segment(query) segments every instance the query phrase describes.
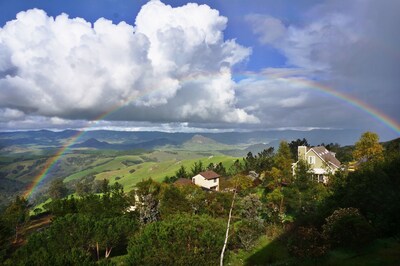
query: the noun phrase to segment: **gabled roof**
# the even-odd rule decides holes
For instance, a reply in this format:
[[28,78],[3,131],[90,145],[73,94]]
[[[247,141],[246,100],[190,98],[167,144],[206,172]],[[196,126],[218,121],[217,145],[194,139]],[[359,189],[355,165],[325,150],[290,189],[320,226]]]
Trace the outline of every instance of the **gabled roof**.
[[320,157],[326,162],[331,164],[337,167],[340,167],[341,164],[334,155],[323,146],[317,146],[315,147],[309,148],[307,149],[307,153],[312,150]]
[[181,178],[177,179],[174,183],[176,185],[189,185],[193,184],[191,180],[186,178]]
[[213,171],[211,170],[207,171],[201,172],[199,174],[204,177],[204,178],[208,180],[218,178],[221,176],[219,175]]

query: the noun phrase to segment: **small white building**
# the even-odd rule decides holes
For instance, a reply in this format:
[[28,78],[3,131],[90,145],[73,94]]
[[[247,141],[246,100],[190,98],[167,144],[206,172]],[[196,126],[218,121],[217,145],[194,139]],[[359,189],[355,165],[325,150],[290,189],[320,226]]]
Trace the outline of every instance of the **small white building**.
[[192,183],[196,185],[210,190],[219,191],[219,179],[220,175],[219,175],[213,171],[210,170],[210,171],[201,172],[192,178]]

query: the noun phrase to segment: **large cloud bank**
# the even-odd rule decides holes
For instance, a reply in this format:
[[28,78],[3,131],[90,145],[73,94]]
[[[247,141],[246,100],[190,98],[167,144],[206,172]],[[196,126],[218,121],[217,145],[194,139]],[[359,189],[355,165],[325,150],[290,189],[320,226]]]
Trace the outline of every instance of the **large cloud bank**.
[[[189,4],[177,8],[173,8],[158,1],[151,1],[144,5],[136,18],[135,27],[122,22],[116,25],[110,21],[102,18],[92,24],[81,18],[69,18],[67,14],[51,17],[41,10],[34,9],[18,13],[16,19],[7,23],[0,31],[0,121],[16,121],[25,117],[47,117],[56,124],[71,119],[93,119],[116,109],[104,119],[159,122],[163,121],[222,122],[257,123],[258,119],[237,106],[231,70],[234,65],[244,62],[251,53],[250,49],[239,45],[233,40],[224,40],[223,32],[228,20],[206,5]],[[118,111],[118,106],[126,106]]]
[[[314,80],[360,100],[398,121],[400,120],[400,110],[398,102],[400,98],[400,50],[400,17],[398,13],[400,9],[400,1],[394,0],[381,1],[367,0],[346,1],[342,0],[333,0],[316,5],[303,15],[300,22],[295,23],[265,14],[250,14],[245,17],[260,45],[272,47],[286,57],[286,68],[267,69],[266,72],[274,72],[280,77],[241,81],[239,85],[247,89],[252,88],[251,93],[246,93],[242,98],[244,107],[256,94],[265,102],[253,113],[263,121],[273,121],[270,117],[279,117],[282,123],[293,126],[310,125],[345,127],[362,127],[370,130],[382,124],[369,114],[329,95],[293,83],[292,77]],[[285,99],[292,99],[285,105]],[[276,126],[276,122],[271,122]]]

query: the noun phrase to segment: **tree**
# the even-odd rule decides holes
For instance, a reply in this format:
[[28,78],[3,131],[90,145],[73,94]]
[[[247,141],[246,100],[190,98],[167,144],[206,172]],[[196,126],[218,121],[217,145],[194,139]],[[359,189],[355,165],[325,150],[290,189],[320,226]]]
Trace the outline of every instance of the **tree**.
[[11,203],[6,209],[3,215],[3,218],[7,225],[8,224],[13,229],[15,236],[14,242],[18,242],[18,235],[20,228],[24,226],[25,224],[29,219],[29,209],[28,202],[25,198],[17,196],[14,202]]
[[332,213],[332,215],[326,218],[326,222],[323,226],[323,233],[325,237],[330,243],[332,246],[337,247],[337,246],[358,248],[369,243],[373,238],[373,229],[364,216],[362,216],[358,209],[354,208],[339,208]]
[[108,194],[110,190],[109,181],[108,179],[103,179],[102,183],[101,184],[101,193],[107,194],[107,192]]
[[319,183],[312,180],[313,175],[307,162],[300,160],[296,166],[294,180],[290,186],[282,188],[283,193],[286,205],[290,210],[296,212],[300,214],[304,214],[315,211],[317,207],[327,195],[327,188],[323,185]]
[[242,172],[243,171],[243,167],[238,158],[229,169],[229,175],[232,176],[236,175]]
[[304,137],[303,139],[299,139],[292,141],[287,145],[289,145],[292,156],[295,160],[298,160],[297,151],[298,153],[298,146],[305,146],[309,147],[310,146],[308,142]]
[[297,257],[303,258],[310,257],[319,257],[324,255],[328,250],[328,246],[325,242],[323,236],[319,233],[317,229],[313,227],[299,227],[294,230],[289,238],[288,245],[288,249],[291,254]]
[[206,194],[208,194],[207,192],[203,191],[200,187],[196,186],[181,186],[179,188],[184,196],[187,202],[190,207],[193,214],[202,214],[206,213],[205,207],[207,203],[206,198]]
[[226,176],[227,174],[226,170],[222,163],[223,162],[221,162],[217,164],[214,169],[215,172],[222,176]]
[[10,239],[12,236],[12,228],[10,228],[1,218],[0,220],[0,261],[4,261],[3,260],[7,253],[8,248],[10,247],[10,243],[11,243]]
[[177,214],[166,220],[149,224],[144,227],[141,233],[134,236],[130,241],[128,248],[128,252],[127,265],[217,265],[219,261],[220,249],[223,245],[225,228],[223,220],[212,218],[206,215],[199,215]]
[[124,244],[125,245],[130,235],[134,230],[136,225],[133,220],[123,216],[109,218],[98,220],[94,223],[94,239],[96,243],[96,253],[99,260],[99,252],[100,248],[104,249],[104,257],[107,258],[110,256],[112,249],[118,245]]
[[163,218],[181,212],[189,212],[191,211],[191,207],[188,201],[185,197],[184,195],[176,186],[172,185],[167,185],[165,186],[164,186],[160,196],[160,211],[161,215]]
[[182,164],[181,166],[175,173],[175,175],[176,179],[183,178],[188,178],[189,176],[187,172],[186,171],[185,167]]
[[49,189],[49,194],[52,199],[60,199],[68,195],[68,191],[62,179],[58,178],[51,181]]
[[330,143],[328,144],[322,143],[319,145],[317,146],[323,146],[328,150],[332,152],[336,152],[335,153],[339,152],[340,148],[340,144],[336,143]]
[[234,188],[240,190],[246,190],[252,187],[253,186],[253,182],[251,178],[249,176],[243,175],[234,175],[236,176],[232,177],[230,181],[233,187]]
[[244,160],[244,167],[245,171],[255,170],[256,160],[257,159],[253,156],[252,152],[248,152],[246,158],[242,159]]
[[273,190],[278,187],[280,187],[283,180],[283,175],[281,170],[273,166],[271,170],[266,172],[263,180],[263,184],[266,189],[266,192],[269,192]]
[[339,207],[344,208],[353,207],[358,209],[372,224],[378,233],[380,237],[388,237],[396,235],[400,235],[400,205],[397,203],[400,202],[400,154],[393,158],[386,158],[381,162],[376,162],[368,164],[356,171],[348,173],[347,176],[342,173],[335,182],[332,187],[332,195],[325,200],[325,217]]
[[79,182],[75,185],[75,189],[78,196],[83,196],[89,194],[91,192],[91,188],[89,184],[88,183],[83,181],[84,182]]
[[147,179],[149,180],[144,180],[140,182],[136,185],[136,195],[139,201],[139,211],[140,215],[139,219],[142,224],[145,224],[157,221],[160,217],[159,206],[159,196],[161,187],[159,183],[156,182],[151,179]]
[[360,139],[355,145],[355,149],[353,153],[354,158],[359,161],[379,161],[383,160],[383,148],[381,144],[379,142],[379,137],[376,133],[370,132],[367,132],[363,133]]
[[194,176],[205,170],[203,165],[202,161],[199,160],[198,162],[194,162],[194,164],[191,169],[191,173],[193,177]]
[[275,158],[275,164],[277,168],[281,170],[284,179],[289,180],[293,179],[292,178],[292,164],[293,162],[291,153],[290,148],[287,142],[285,141],[281,141],[276,155]]
[[266,149],[254,156],[250,151],[247,155],[246,158],[243,158],[244,164],[244,169],[242,169],[246,172],[253,171],[260,172],[272,169],[273,163],[274,148],[272,147],[271,147]]
[[239,205],[240,206],[240,210],[239,211],[242,218],[245,219],[254,220],[260,217],[261,213],[263,209],[262,204],[258,196],[254,194],[250,194],[242,198]]

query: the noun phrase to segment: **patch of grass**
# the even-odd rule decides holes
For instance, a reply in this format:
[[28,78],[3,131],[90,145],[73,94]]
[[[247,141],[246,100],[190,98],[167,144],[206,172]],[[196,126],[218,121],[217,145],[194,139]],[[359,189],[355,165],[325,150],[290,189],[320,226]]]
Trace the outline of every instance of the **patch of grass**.
[[356,251],[344,249],[337,249],[329,252],[326,256],[319,258],[300,259],[292,257],[288,252],[284,243],[278,240],[272,240],[265,236],[261,236],[258,240],[253,249],[248,251],[240,250],[236,253],[232,252],[229,255],[226,265],[230,265],[234,266],[239,265],[250,265],[254,266],[259,265],[300,265],[304,266],[323,265],[338,265],[343,266],[366,265],[400,265],[400,243],[398,240],[389,238],[376,240],[371,244],[364,248]]
[[126,262],[127,256],[129,255],[120,255],[122,256],[118,256],[112,257],[110,258],[111,262],[118,266],[129,265]]
[[[39,204],[33,207],[30,212],[30,216],[36,215],[37,214],[42,213],[46,211],[44,208],[44,204],[45,206],[46,204],[51,202],[53,200],[50,198],[49,197],[46,201]],[[36,213],[33,211],[36,209],[40,209],[40,212]]]
[[334,250],[328,253],[328,255],[324,258],[323,263],[325,265],[339,265],[344,266],[349,265],[400,265],[400,241],[393,239],[377,239],[372,244],[361,250],[357,251],[346,250],[340,249]]

